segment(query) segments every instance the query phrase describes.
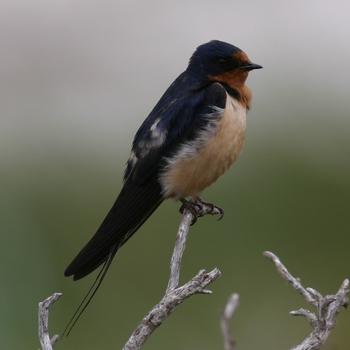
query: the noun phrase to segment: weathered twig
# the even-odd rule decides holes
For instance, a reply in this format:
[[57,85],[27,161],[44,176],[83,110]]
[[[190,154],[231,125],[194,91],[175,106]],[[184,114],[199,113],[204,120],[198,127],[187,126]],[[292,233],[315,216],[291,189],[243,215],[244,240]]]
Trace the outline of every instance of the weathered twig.
[[[170,276],[167,288],[165,294],[159,303],[153,307],[151,311],[147,314],[131,335],[124,347],[123,350],[139,350],[156,328],[160,326],[165,319],[175,310],[176,306],[180,304],[187,298],[195,294],[208,294],[212,292],[205,288],[218,278],[222,273],[216,268],[209,272],[202,270],[188,282],[179,287],[179,282],[181,263],[184,250],[189,231],[189,227],[194,218],[192,213],[185,209],[178,229],[176,241],[171,261]],[[201,216],[208,214],[213,214],[213,207],[209,207],[203,206]]]
[[170,277],[168,283],[167,289],[166,290],[166,294],[175,289],[179,284],[181,263],[189,231],[190,226],[192,221],[192,214],[186,211],[183,215],[178,229],[178,233],[177,233],[175,246],[171,260],[170,269]]
[[48,326],[49,310],[52,304],[56,302],[62,295],[62,293],[53,293],[50,297],[38,303],[38,309],[39,331],[39,338],[42,350],[52,350],[55,343],[58,341],[59,337],[58,335],[55,335],[51,338],[50,338]]
[[[190,226],[193,221],[193,214],[189,211],[185,210],[183,214],[182,219],[179,226],[176,238],[175,246],[171,260],[170,267],[170,276],[166,290],[166,294],[175,289],[179,284],[181,264],[182,258],[185,248]],[[197,213],[198,217],[204,216],[208,214],[213,215],[220,215],[221,213],[214,207],[202,203],[201,205],[200,212]]]
[[224,310],[221,317],[221,323],[220,321],[221,329],[224,341],[224,349],[227,350],[234,350],[235,348],[235,342],[230,332],[230,322],[235,312],[239,305],[239,295],[237,294],[232,294],[229,298],[227,302]]
[[323,296],[316,290],[312,288],[306,288],[301,284],[300,280],[292,276],[276,255],[270,252],[264,252],[264,256],[268,257],[275,265],[281,276],[292,285],[294,289],[298,291],[303,296],[307,302],[311,304],[316,308],[316,313],[302,308],[291,312],[292,315],[305,317],[309,322],[313,329],[311,333],[304,339],[302,343],[291,349],[293,350],[318,350],[326,341],[331,331],[335,325],[337,315],[343,306],[347,306],[348,302],[349,286],[349,280],[345,279],[337,293],[334,295],[329,295]]

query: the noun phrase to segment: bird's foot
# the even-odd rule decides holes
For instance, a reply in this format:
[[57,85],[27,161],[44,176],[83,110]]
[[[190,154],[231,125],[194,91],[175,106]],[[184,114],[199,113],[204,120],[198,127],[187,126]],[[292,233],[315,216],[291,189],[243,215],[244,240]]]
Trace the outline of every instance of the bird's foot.
[[197,204],[201,205],[206,212],[207,213],[211,215],[218,215],[218,220],[221,220],[224,216],[224,209],[215,205],[212,203],[206,202],[201,199],[202,198],[197,197],[196,202]]
[[219,215],[218,221],[222,219],[224,215],[224,210],[221,208],[211,203],[205,202],[200,199],[201,198],[197,198],[193,201],[190,201],[185,199],[181,199],[182,205],[179,210],[182,215],[185,209],[186,209],[192,213],[193,219],[191,225],[192,225],[196,222],[198,218],[203,216],[207,214],[214,215]]

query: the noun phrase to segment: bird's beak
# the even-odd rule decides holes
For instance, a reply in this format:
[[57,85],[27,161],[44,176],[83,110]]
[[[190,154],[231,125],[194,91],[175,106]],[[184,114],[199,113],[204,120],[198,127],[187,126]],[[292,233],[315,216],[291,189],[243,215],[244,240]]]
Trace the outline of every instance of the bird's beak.
[[260,65],[252,63],[250,63],[240,66],[240,69],[247,71],[256,70],[254,69],[259,69],[264,68]]

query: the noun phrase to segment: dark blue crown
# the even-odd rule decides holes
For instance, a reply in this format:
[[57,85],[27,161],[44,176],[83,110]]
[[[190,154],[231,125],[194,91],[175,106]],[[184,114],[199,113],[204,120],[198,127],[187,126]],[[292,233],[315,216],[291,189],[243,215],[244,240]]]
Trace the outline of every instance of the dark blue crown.
[[190,60],[188,70],[197,72],[200,71],[202,72],[206,70],[211,71],[221,70],[219,63],[228,60],[232,59],[234,54],[242,51],[241,49],[235,46],[225,42],[217,40],[213,40],[199,46],[193,54]]

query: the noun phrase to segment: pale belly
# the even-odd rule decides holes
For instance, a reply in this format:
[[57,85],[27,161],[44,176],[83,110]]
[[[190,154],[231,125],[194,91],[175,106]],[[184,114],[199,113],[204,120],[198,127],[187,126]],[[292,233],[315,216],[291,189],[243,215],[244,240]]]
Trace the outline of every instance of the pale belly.
[[[223,115],[218,121],[213,131],[207,134],[207,139],[202,139],[200,147],[195,144],[186,145],[170,162],[160,178],[165,197],[173,197],[177,198],[192,197],[196,197],[207,187],[217,180],[235,161],[239,155],[244,144],[246,124],[246,109],[237,101],[232,98],[228,95]],[[192,147],[199,150],[194,151],[188,148]]]

